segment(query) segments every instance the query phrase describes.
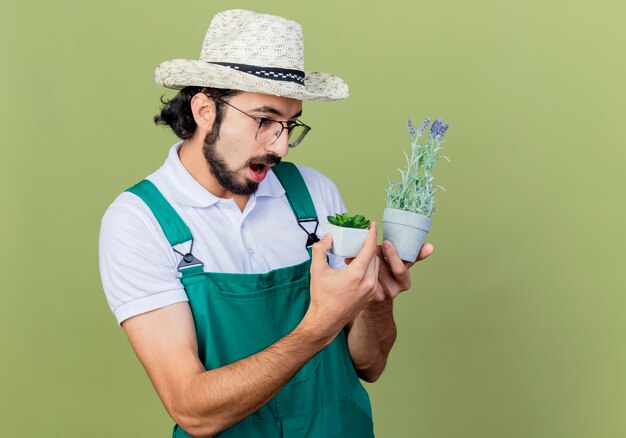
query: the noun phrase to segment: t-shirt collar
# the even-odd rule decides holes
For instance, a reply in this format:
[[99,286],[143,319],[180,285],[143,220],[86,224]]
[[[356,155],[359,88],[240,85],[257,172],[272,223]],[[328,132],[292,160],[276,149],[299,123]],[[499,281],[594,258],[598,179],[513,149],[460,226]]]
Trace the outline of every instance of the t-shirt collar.
[[[209,207],[223,199],[216,196],[203,187],[187,170],[182,163],[178,154],[183,142],[181,141],[171,146],[168,156],[160,170],[161,170],[164,177],[168,180],[168,184],[172,189],[172,194],[177,202],[192,207]],[[274,173],[270,170],[264,180],[260,183],[254,196],[259,197],[269,196],[270,197],[278,197],[283,195],[285,191]]]

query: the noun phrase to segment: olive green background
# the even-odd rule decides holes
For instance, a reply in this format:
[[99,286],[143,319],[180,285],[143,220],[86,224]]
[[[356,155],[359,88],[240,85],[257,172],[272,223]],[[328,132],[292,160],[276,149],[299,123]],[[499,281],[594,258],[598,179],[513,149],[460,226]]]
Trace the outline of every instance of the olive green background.
[[154,66],[169,58],[197,58],[210,17],[219,10],[239,7],[283,15],[304,24],[307,69],[336,73],[351,85],[351,98],[339,103],[305,103],[302,120],[314,127],[308,139],[288,158],[318,169],[337,182],[348,208],[381,221],[387,177],[395,178],[408,144],[406,118],[444,117],[451,125],[444,145],[452,163],[440,161],[434,178],[448,190],[439,193],[430,240],[436,253],[412,269],[413,287],[398,298],[395,305],[399,336],[382,379],[367,388],[372,398],[377,436],[447,438],[626,437],[626,307],[624,271],[625,206],[622,176],[625,162],[626,6],[619,0],[589,2],[549,1],[271,1],[84,2],[68,1],[3,2],[0,15],[1,147],[0,171],[2,291],[0,297],[0,435],[10,437],[169,437],[172,423],[109,309],[99,281],[97,242],[101,216],[116,195],[160,166],[175,137],[151,121],[164,90],[153,82]]

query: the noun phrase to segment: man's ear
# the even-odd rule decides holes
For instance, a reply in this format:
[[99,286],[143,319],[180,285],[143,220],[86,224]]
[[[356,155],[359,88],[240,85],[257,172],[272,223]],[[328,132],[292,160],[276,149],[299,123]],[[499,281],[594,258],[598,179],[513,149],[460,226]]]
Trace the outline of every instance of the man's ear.
[[193,117],[198,128],[206,135],[211,131],[215,118],[215,102],[203,93],[196,93],[191,100],[191,106]]

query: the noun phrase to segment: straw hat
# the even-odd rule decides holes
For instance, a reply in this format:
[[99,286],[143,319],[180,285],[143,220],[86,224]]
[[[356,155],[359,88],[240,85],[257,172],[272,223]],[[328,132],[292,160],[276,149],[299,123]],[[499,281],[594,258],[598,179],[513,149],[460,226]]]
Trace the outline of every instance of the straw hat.
[[177,59],[163,62],[156,68],[155,77],[157,83],[169,88],[180,89],[186,86],[200,86],[247,91],[280,96],[303,100],[339,100],[348,97],[348,85],[341,79],[331,74],[318,72],[304,72],[304,49],[302,27],[296,22],[277,16],[261,14],[246,10],[228,10],[219,13],[213,17],[204,40],[199,60],[189,60]]

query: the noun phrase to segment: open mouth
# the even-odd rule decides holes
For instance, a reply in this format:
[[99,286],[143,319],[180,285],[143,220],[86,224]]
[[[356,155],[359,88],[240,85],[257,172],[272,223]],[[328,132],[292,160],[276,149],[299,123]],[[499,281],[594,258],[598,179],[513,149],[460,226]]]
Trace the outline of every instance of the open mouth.
[[258,163],[249,165],[250,173],[251,177],[255,182],[260,183],[265,177],[270,168],[271,167],[264,164]]

